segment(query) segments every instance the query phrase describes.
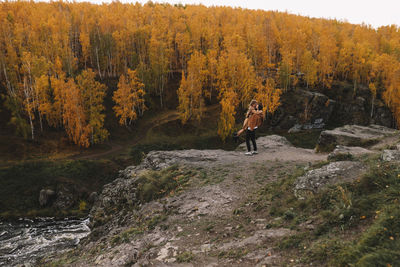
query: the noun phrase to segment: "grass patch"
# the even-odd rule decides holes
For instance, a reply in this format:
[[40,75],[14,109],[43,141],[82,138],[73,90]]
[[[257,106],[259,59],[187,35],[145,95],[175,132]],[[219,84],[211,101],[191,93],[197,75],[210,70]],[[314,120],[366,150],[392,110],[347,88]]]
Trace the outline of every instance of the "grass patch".
[[[151,230],[156,229],[154,228],[162,222],[165,222],[167,219],[167,215],[165,214],[161,214],[163,215],[157,215],[151,218],[147,223],[147,228]],[[167,229],[166,225],[165,227],[164,225],[164,230]]]
[[331,161],[352,161],[354,160],[354,156],[352,154],[348,153],[338,153],[340,154],[330,155],[328,156],[328,160]]
[[177,255],[176,259],[178,263],[191,262],[193,260],[194,256],[192,252],[188,251],[181,253]]
[[338,257],[334,262],[338,265],[343,265],[348,263],[352,263],[356,266],[396,266],[400,261],[400,209],[397,204],[387,206],[379,215],[377,219],[373,221],[372,225],[364,232],[358,240],[346,244],[338,253]]
[[146,231],[150,230],[154,230],[158,224],[163,229],[161,230],[166,230],[169,226],[161,223],[166,222],[168,215],[169,214],[163,213],[162,214],[158,214],[149,218],[145,218],[144,220],[138,220],[136,226],[128,229],[119,234],[115,235],[111,240],[111,244],[114,246],[122,243],[126,243],[130,241],[134,237],[142,234]]
[[[298,200],[293,193],[293,182],[303,171],[297,170],[294,175],[270,184],[261,191],[256,204],[258,210],[267,210],[271,216],[281,218],[278,227],[289,227],[299,230],[298,234],[284,238],[278,245],[282,251],[291,254],[297,252],[303,263],[327,264],[331,266],[396,266],[400,259],[400,165],[379,161],[376,156],[371,156],[364,161],[369,167],[368,173],[358,180],[351,183],[331,186],[325,190],[305,200]],[[304,230],[300,224],[306,221],[312,221],[315,226],[313,230]]]
[[224,181],[225,179],[229,174],[227,170],[216,169],[206,170],[202,168],[200,168],[196,171],[198,171],[198,177],[202,184],[203,185],[211,185],[218,184]]
[[226,258],[235,259],[237,260],[242,258],[248,254],[250,252],[246,249],[240,248],[236,249],[231,249],[227,251],[222,251],[218,253],[218,257],[221,258]]
[[152,200],[160,198],[169,194],[177,192],[183,189],[183,186],[189,181],[190,177],[194,176],[195,172],[191,170],[184,170],[179,168],[179,167],[175,165],[168,168],[164,169],[160,171],[150,171],[139,177],[137,181],[137,198],[142,202],[148,202]]
[[129,242],[133,236],[139,235],[143,233],[143,229],[141,228],[133,227],[125,231],[118,235],[114,236],[112,240],[111,239],[111,244],[114,246],[118,244],[125,243]]
[[296,178],[304,174],[305,172],[304,168],[299,167],[295,170],[293,174],[286,177],[282,177],[276,181],[269,184],[259,191],[258,196],[256,203],[255,211],[261,210],[267,207],[271,216],[278,217],[283,216],[290,206],[284,202],[290,201],[296,197],[293,194],[293,184]]
[[307,234],[305,233],[299,233],[301,234],[293,235],[286,237],[279,243],[278,247],[281,249],[298,248],[302,242],[307,236]]

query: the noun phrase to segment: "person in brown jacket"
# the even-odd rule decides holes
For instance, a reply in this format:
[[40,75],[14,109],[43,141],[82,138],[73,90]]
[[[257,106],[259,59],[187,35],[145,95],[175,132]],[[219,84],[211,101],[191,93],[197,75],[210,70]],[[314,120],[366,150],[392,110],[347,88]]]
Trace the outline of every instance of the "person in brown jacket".
[[263,106],[261,104],[257,104],[256,107],[255,112],[248,118],[248,122],[247,124],[249,130],[254,130],[261,126],[261,125],[263,121],[263,114],[262,110]]
[[[255,137],[256,129],[260,126],[261,126],[263,119],[263,115],[262,110],[261,110],[259,110],[260,106],[261,106],[261,109],[262,109],[262,105],[261,105],[256,104],[255,109],[252,113],[252,114],[248,119],[247,127],[246,132],[246,144],[248,152],[244,154],[249,155],[258,154],[256,140],[256,135]],[[253,145],[253,152],[251,152],[250,139]]]
[[[257,128],[261,125],[264,120],[263,113],[262,114],[263,107],[261,103],[254,103],[253,101],[257,101],[255,99],[250,103],[248,111],[246,112],[246,116],[244,121],[242,129],[241,129],[233,134],[233,137],[236,143],[239,139],[239,136],[249,127],[252,129]],[[250,126],[249,125],[249,120],[252,115],[258,115],[253,117],[250,121],[251,121]]]
[[[243,126],[241,130],[240,129],[237,133],[233,134],[236,141],[242,132],[246,131],[246,143],[248,151],[248,152],[244,154],[248,155],[257,154],[257,147],[255,137],[255,130],[262,124],[263,118],[262,108],[263,108],[261,104],[258,104],[256,100],[252,100],[250,103],[249,108],[246,114],[246,118],[243,124]],[[253,152],[251,152],[250,141],[250,139],[253,145]]]

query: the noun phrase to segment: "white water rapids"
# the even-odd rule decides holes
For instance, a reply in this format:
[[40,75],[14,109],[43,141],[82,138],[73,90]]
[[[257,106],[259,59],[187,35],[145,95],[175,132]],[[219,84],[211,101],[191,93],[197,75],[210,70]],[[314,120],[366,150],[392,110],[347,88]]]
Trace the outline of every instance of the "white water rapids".
[[41,257],[54,255],[72,248],[78,244],[81,239],[87,236],[90,232],[88,225],[90,219],[78,220],[73,219],[57,220],[50,218],[42,218],[33,220],[25,219],[20,219],[14,222],[4,222],[0,221],[0,266],[14,266],[20,264],[24,264],[28,265],[33,264]]

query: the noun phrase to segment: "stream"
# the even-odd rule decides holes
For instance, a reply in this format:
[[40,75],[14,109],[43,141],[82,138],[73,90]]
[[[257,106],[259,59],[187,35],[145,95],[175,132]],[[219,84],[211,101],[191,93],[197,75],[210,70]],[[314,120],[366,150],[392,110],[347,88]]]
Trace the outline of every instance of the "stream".
[[90,232],[88,225],[90,219],[71,219],[57,220],[50,218],[42,218],[33,220],[27,219],[22,219],[12,222],[6,222],[0,221],[0,266],[13,266],[23,264],[30,265],[35,263],[37,259],[45,256],[49,256],[63,252],[76,246],[82,238],[86,237]]

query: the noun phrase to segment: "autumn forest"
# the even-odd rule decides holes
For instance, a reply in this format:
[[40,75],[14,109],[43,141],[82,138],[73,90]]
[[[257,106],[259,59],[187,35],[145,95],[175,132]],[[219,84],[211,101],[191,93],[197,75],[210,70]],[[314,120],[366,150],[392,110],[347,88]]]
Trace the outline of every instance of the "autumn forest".
[[[310,88],[331,88],[334,81],[345,81],[353,84],[355,93],[361,84],[369,87],[373,96],[383,100],[400,124],[400,29],[396,26],[387,26],[376,29],[366,25],[356,25],[335,20],[315,19],[285,13],[237,9],[226,7],[189,6],[162,4],[122,4],[117,2],[100,5],[84,3],[53,2],[49,3],[16,1],[18,2],[0,2],[0,94],[10,115],[8,119],[18,134],[35,140],[37,134],[49,128],[62,129],[73,143],[85,148],[108,139],[109,133],[104,125],[105,115],[104,99],[109,89],[104,81],[111,78],[118,79],[117,89],[112,92],[113,111],[122,127],[128,127],[154,105],[162,107],[166,104],[165,91],[169,80],[181,77],[177,94],[179,102],[177,107],[183,124],[189,121],[202,121],[206,105],[220,103],[218,134],[223,140],[234,131],[236,113],[241,108],[245,108],[253,97],[259,100],[265,105],[264,113],[272,113],[279,107],[281,94],[300,86]],[[158,101],[147,101],[151,97]]]

